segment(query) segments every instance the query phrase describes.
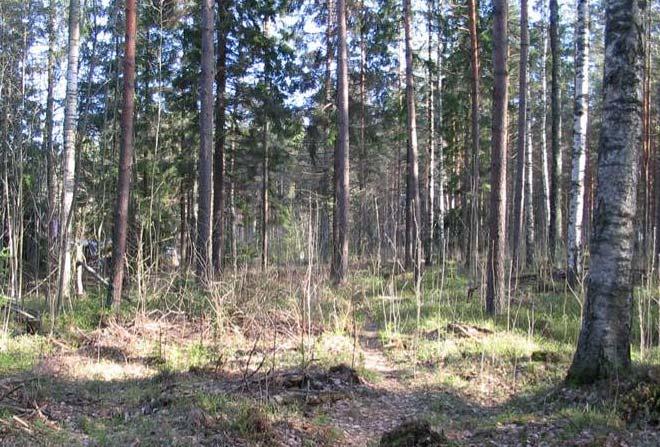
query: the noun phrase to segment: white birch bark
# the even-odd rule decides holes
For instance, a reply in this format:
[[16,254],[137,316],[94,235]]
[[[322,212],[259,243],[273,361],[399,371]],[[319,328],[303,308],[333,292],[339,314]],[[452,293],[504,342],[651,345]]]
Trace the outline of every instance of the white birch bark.
[[75,147],[76,141],[78,89],[78,70],[80,27],[80,0],[71,0],[69,5],[68,48],[65,104],[64,117],[62,169],[62,193],[60,207],[61,220],[59,230],[59,264],[58,293],[56,307],[60,307],[64,300],[69,300],[71,293],[71,277],[72,273],[70,240],[73,226],[73,211],[76,151]]
[[572,166],[568,228],[567,273],[570,280],[574,281],[581,273],[583,247],[582,234],[584,203],[586,155],[586,139],[588,115],[589,87],[588,65],[589,61],[589,4],[588,0],[577,0],[576,42],[575,65],[576,70],[575,83],[575,100],[573,138]]
[[[525,227],[526,260],[527,266],[531,266],[534,258],[535,240],[535,223],[534,214],[533,191],[533,148],[531,136],[531,119],[527,119],[527,135],[525,157],[525,188],[524,205]],[[528,117],[531,115],[528,112]],[[529,109],[529,101],[528,106]]]
[[632,309],[632,262],[634,247],[634,220],[636,209],[639,148],[641,144],[642,112],[642,88],[644,49],[644,29],[642,19],[646,2],[642,0],[606,0],[605,55],[603,85],[603,113],[597,172],[598,183],[595,204],[594,226],[590,250],[590,266],[582,325],[575,355],[567,379],[577,383],[590,383],[600,379],[619,377],[631,366],[630,346]]

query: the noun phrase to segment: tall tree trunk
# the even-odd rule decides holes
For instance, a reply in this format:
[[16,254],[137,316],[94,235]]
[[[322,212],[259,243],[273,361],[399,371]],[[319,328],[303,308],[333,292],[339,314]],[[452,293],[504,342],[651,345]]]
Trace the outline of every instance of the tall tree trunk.
[[216,120],[213,175],[213,229],[212,260],[215,273],[219,273],[222,268],[224,237],[224,193],[225,171],[225,148],[226,134],[225,130],[226,100],[226,85],[227,75],[226,71],[227,53],[227,39],[229,28],[229,21],[227,0],[217,0],[218,14],[217,38],[218,44],[216,82]]
[[[471,74],[471,88],[470,92],[471,100],[471,157],[469,169],[471,172],[469,185],[470,189],[469,216],[469,228],[468,249],[466,255],[466,262],[473,274],[477,264],[479,247],[479,223],[478,219],[479,205],[480,170],[479,165],[480,143],[480,128],[479,124],[480,116],[480,69],[478,27],[478,12],[476,0],[468,0],[469,14],[469,19]],[[466,170],[468,168],[466,159]]]
[[406,74],[407,130],[408,141],[407,158],[408,171],[407,180],[406,209],[407,227],[409,232],[407,239],[409,246],[407,250],[411,255],[411,265],[407,266],[413,268],[415,278],[419,278],[421,273],[421,241],[419,229],[422,217],[421,212],[419,188],[419,175],[415,99],[413,69],[412,34],[412,13],[411,0],[403,0],[404,16],[405,44]]
[[229,204],[229,221],[228,225],[229,233],[229,237],[230,257],[233,269],[235,274],[237,268],[237,246],[236,223],[235,191],[235,179],[236,175],[235,170],[235,155],[236,151],[235,144],[235,132],[232,132],[230,149],[229,172],[228,194]]
[[206,285],[210,279],[211,267],[210,251],[211,239],[211,201],[212,193],[211,186],[212,174],[211,170],[212,166],[213,127],[213,94],[214,60],[213,31],[214,25],[213,0],[202,0],[201,9],[201,55],[200,98],[201,105],[200,116],[200,152],[198,164],[198,180],[199,186],[198,209],[198,237],[196,250],[197,258],[197,273],[201,282]]
[[[336,48],[336,26],[337,22],[336,17],[337,10],[335,0],[326,0],[326,7],[327,11],[326,18],[325,42],[326,46],[324,90],[325,97],[323,121],[324,125],[324,140],[327,145],[326,151],[334,151],[335,147],[331,143],[331,119],[334,108],[333,90],[332,83],[332,70]],[[323,171],[319,183],[320,196],[322,197],[321,204],[321,210],[319,222],[319,239],[320,257],[326,260],[329,252],[331,255],[331,268],[334,246],[329,247],[333,243],[330,238],[330,209],[328,197],[330,189],[334,187],[334,176],[331,187],[328,172],[328,167],[324,165],[320,167]],[[335,220],[333,213],[332,230],[333,235],[336,231]]]
[[262,202],[261,227],[261,268],[265,271],[268,266],[268,255],[269,247],[268,234],[269,212],[269,127],[268,118],[264,116],[264,124],[262,138],[263,159],[262,164],[262,185],[261,198]]
[[326,103],[325,106],[329,108],[333,101],[332,94],[332,65],[334,60],[335,42],[335,27],[337,23],[336,12],[337,14],[337,9],[336,0],[326,0],[327,16],[326,31],[326,41],[325,80],[324,90]]
[[134,148],[133,118],[134,112],[136,39],[137,33],[137,7],[136,0],[125,0],[125,47],[123,73],[123,101],[121,125],[122,139],[120,151],[119,170],[117,188],[117,196],[114,219],[112,255],[112,281],[108,296],[108,303],[116,310],[120,308],[124,271],[124,263],[128,225],[128,216],[131,176]]
[[334,207],[336,225],[334,234],[332,274],[334,282],[340,284],[345,280],[348,269],[348,261],[349,243],[348,239],[349,221],[349,117],[348,90],[348,60],[347,43],[346,4],[345,0],[337,0],[338,49],[337,66],[337,100],[338,122],[338,139],[335,150],[335,209]]
[[560,138],[560,123],[561,123],[559,74],[560,64],[559,15],[558,0],[550,0],[550,41],[552,61],[551,96],[551,139],[552,161],[550,201],[549,244],[550,258],[554,263],[558,242],[561,237],[561,167],[562,169]]
[[444,229],[445,213],[445,203],[444,182],[445,178],[444,157],[442,94],[443,76],[442,72],[443,62],[443,55],[442,22],[443,0],[439,0],[438,11],[438,30],[437,35],[438,39],[437,46],[437,69],[436,86],[437,98],[435,110],[437,117],[435,121],[436,125],[437,145],[437,185],[438,189],[437,194],[437,238],[441,248],[441,252],[444,256],[445,233]]
[[[654,252],[655,260],[655,265],[660,269],[660,144],[656,144],[655,151],[655,176],[654,180],[655,194],[655,248]],[[660,112],[660,85],[657,86],[657,96],[658,100],[657,107]]]
[[508,0],[494,0],[493,35],[493,69],[495,74],[493,92],[492,151],[491,157],[490,236],[487,275],[486,311],[493,316],[503,305],[505,294],[506,217],[507,157],[507,139],[508,117],[507,111],[508,99],[508,73],[507,69],[508,51],[508,29],[507,25],[508,13]]
[[548,44],[547,31],[545,26],[546,14],[545,0],[542,0],[541,27],[540,31],[542,38],[542,48],[540,74],[541,82],[541,96],[540,135],[541,185],[541,218],[540,222],[541,244],[544,252],[544,256],[547,256],[550,219],[550,189],[548,159],[547,144],[547,53]]
[[651,167],[652,160],[651,149],[651,80],[652,76],[651,69],[651,33],[652,21],[649,7],[644,17],[645,29],[645,51],[644,70],[642,114],[642,145],[641,170],[642,181],[637,184],[642,194],[639,201],[642,206],[638,208],[638,212],[641,237],[640,243],[641,249],[636,254],[637,258],[641,261],[640,267],[646,269],[648,260],[648,250],[651,220],[650,215],[652,200],[651,180],[652,176]]
[[[57,226],[56,191],[56,177],[55,170],[56,156],[54,148],[53,136],[54,118],[55,52],[56,38],[56,10],[57,2],[54,0],[50,0],[47,26],[48,36],[47,87],[46,113],[45,134],[45,149],[47,172],[47,239],[48,243],[47,264],[47,274],[50,279],[51,270],[56,262],[54,256],[57,251],[54,245],[57,237],[56,230]],[[49,279],[48,283],[50,287],[51,282]]]
[[360,37],[359,48],[360,46],[360,134],[360,146],[359,159],[360,163],[359,170],[360,210],[358,235],[359,233],[358,242],[359,244],[358,251],[362,256],[365,248],[365,234],[368,234],[369,223],[367,219],[367,192],[366,188],[367,180],[367,161],[366,136],[366,63],[367,57],[366,34],[367,29],[366,20],[366,10],[363,0],[361,0],[360,7],[361,15],[359,27]]
[[589,74],[588,70],[589,56],[589,5],[588,0],[577,0],[576,44],[575,63],[575,97],[572,166],[567,243],[567,274],[570,282],[574,283],[582,272],[582,257],[583,249],[582,232],[585,184],[584,182],[587,153],[586,141],[588,116],[589,88]]
[[535,228],[534,209],[533,180],[534,176],[533,171],[534,164],[533,159],[533,147],[531,137],[531,121],[529,114],[531,108],[528,100],[527,106],[528,110],[527,129],[527,134],[525,164],[525,194],[524,205],[526,249],[526,264],[529,266],[533,265],[535,250]]
[[619,377],[630,365],[630,337],[632,313],[632,269],[634,221],[636,204],[637,166],[642,124],[641,108],[644,49],[643,14],[646,2],[638,0],[605,0],[605,53],[603,87],[603,113],[598,162],[598,182],[593,234],[590,251],[590,268],[582,326],[575,355],[568,373],[568,380],[579,383],[589,383],[602,378]]
[[519,76],[519,85],[518,126],[517,155],[517,167],[514,197],[513,236],[512,259],[513,268],[517,271],[519,267],[520,246],[524,216],[524,207],[525,195],[529,194],[525,189],[525,176],[527,141],[527,71],[529,47],[528,16],[528,5],[527,0],[521,0],[520,29],[520,53]]
[[428,78],[427,113],[428,131],[426,187],[425,226],[425,265],[432,265],[435,223],[435,173],[436,169],[435,152],[435,127],[434,94],[433,55],[433,0],[428,0],[428,7],[427,28],[428,36],[428,58],[427,62]]
[[64,118],[64,139],[62,161],[62,191],[60,208],[59,245],[59,269],[58,290],[56,310],[62,306],[64,300],[69,300],[70,296],[71,274],[71,251],[69,246],[73,227],[73,211],[76,151],[75,152],[78,91],[78,70],[80,27],[80,0],[71,0],[69,8],[67,76]]
[[[268,268],[269,250],[269,237],[268,232],[270,207],[269,198],[269,192],[270,184],[269,180],[270,166],[270,150],[269,146],[270,138],[270,124],[268,115],[266,111],[267,100],[265,97],[264,102],[262,144],[263,153],[262,170],[262,192],[261,239],[261,267],[264,272]],[[271,88],[270,81],[270,64],[264,46],[263,61],[263,82],[268,92]],[[265,38],[268,39],[270,35],[270,17],[266,16],[263,23],[263,33]]]

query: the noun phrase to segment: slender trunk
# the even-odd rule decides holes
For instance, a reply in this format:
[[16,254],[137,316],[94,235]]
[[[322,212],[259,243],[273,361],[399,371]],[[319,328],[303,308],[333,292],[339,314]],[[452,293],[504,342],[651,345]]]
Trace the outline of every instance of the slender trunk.
[[[54,148],[53,136],[54,118],[54,91],[55,79],[54,70],[55,66],[56,24],[56,0],[50,0],[48,24],[48,46],[47,79],[46,119],[45,128],[45,148],[47,172],[47,237],[48,244],[47,265],[47,274],[50,279],[51,270],[56,262],[54,256],[57,251],[54,245],[56,241],[57,212],[56,205],[56,177],[55,170],[56,156]],[[52,283],[49,279],[48,284]]]
[[329,108],[333,101],[332,94],[332,66],[334,61],[335,41],[335,27],[337,23],[337,19],[335,15],[337,12],[336,0],[327,0],[326,3],[327,12],[326,41],[325,80],[325,87],[324,89],[326,105],[324,106]]
[[198,179],[199,187],[198,210],[198,229],[196,253],[197,257],[197,273],[202,284],[207,285],[211,275],[210,245],[211,241],[211,202],[212,192],[211,187],[212,173],[211,169],[212,165],[213,127],[213,93],[214,61],[213,30],[214,26],[213,13],[213,0],[202,0],[201,11],[201,45],[202,55],[200,85],[200,100],[201,104],[200,117],[200,152],[198,164]]
[[60,208],[59,247],[59,269],[58,292],[56,306],[56,312],[62,305],[64,300],[70,300],[71,266],[71,251],[69,246],[73,227],[73,211],[76,153],[75,154],[78,92],[78,72],[80,25],[80,0],[71,0],[69,7],[67,79],[64,118],[64,136],[62,162],[62,192]]
[[508,99],[508,75],[507,66],[508,54],[507,31],[508,7],[508,0],[494,0],[493,37],[493,69],[495,74],[493,92],[492,152],[491,157],[490,233],[489,252],[487,268],[487,284],[486,309],[489,314],[494,315],[502,306],[505,295],[505,279],[506,221],[507,149],[507,139],[508,117],[507,111]]
[[261,227],[261,268],[265,271],[268,266],[268,250],[269,246],[268,235],[269,207],[269,123],[267,117],[264,117],[265,120],[263,129],[262,140],[263,157],[262,166],[262,185],[261,198],[262,202]]
[[638,210],[638,215],[640,215],[641,249],[637,252],[637,256],[642,262],[641,268],[646,268],[648,257],[648,250],[650,230],[650,217],[651,199],[652,193],[650,184],[651,180],[651,162],[652,158],[651,151],[651,80],[652,76],[651,69],[651,32],[652,20],[649,8],[644,18],[645,26],[645,49],[643,95],[642,150],[642,181],[638,183],[642,194],[640,202],[641,206]]
[[[525,197],[524,202],[526,257],[526,263],[529,267],[533,265],[535,250],[535,221],[534,217],[533,174],[533,147],[531,137],[531,119],[528,117],[527,124],[526,158],[525,177]],[[531,108],[528,101],[528,116]]]
[[235,194],[235,135],[232,135],[232,138],[230,148],[229,173],[228,193],[229,203],[229,235],[230,257],[234,272],[236,272],[237,264],[237,246],[236,223]]
[[334,234],[332,275],[335,283],[341,283],[345,280],[348,269],[348,263],[349,243],[348,239],[349,221],[349,123],[348,84],[348,60],[347,43],[346,4],[345,0],[337,0],[338,45],[337,70],[337,100],[338,122],[338,139],[335,150],[335,217],[336,225]]
[[108,296],[108,303],[116,310],[120,308],[124,271],[124,263],[128,225],[128,212],[130,193],[131,174],[134,149],[133,145],[134,139],[133,124],[135,86],[135,61],[137,26],[137,5],[136,0],[126,0],[125,5],[125,46],[123,76],[123,102],[121,126],[122,131],[117,189],[117,197],[114,220],[112,255],[112,282]]
[[445,203],[444,182],[445,178],[444,159],[444,153],[442,95],[443,75],[442,76],[443,58],[443,46],[441,17],[442,17],[443,0],[439,0],[438,11],[438,31],[437,54],[437,76],[436,80],[437,104],[435,110],[437,117],[435,121],[436,126],[437,144],[437,185],[438,189],[437,194],[437,238],[443,254],[444,250],[445,233],[444,231],[445,211]]
[[[655,250],[654,254],[655,258],[655,262],[660,270],[660,144],[656,144],[655,151],[655,174],[654,178],[655,196],[655,245],[654,243]],[[657,86],[657,94],[658,101],[657,105],[659,111],[660,109],[660,85]]]
[[429,0],[428,5],[427,30],[428,34],[428,58],[427,62],[428,74],[427,118],[428,126],[427,165],[427,169],[426,182],[427,186],[425,218],[426,218],[425,227],[426,232],[425,237],[425,265],[431,265],[433,258],[433,245],[435,229],[435,173],[436,169],[435,152],[435,133],[434,88],[435,86],[433,76],[433,35],[432,31],[433,17],[433,0]]
[[559,11],[558,0],[550,0],[550,41],[552,60],[551,99],[551,139],[552,161],[550,201],[549,244],[550,258],[554,263],[558,242],[561,237],[561,167],[562,169],[560,138],[560,122],[561,118],[560,103],[560,84],[559,76],[560,62],[559,17]]
[[523,229],[525,195],[530,193],[525,190],[525,162],[527,146],[527,70],[529,47],[528,18],[528,5],[527,0],[521,0],[520,29],[520,53],[519,76],[519,83],[518,128],[516,181],[514,195],[513,236],[512,259],[513,268],[517,271],[519,268],[520,243]]
[[568,373],[568,380],[579,383],[590,383],[599,379],[621,377],[630,366],[630,339],[632,312],[632,270],[634,223],[638,175],[636,169],[641,139],[642,116],[641,105],[644,50],[643,11],[647,3],[639,0],[605,0],[605,53],[603,87],[603,113],[598,162],[598,182],[593,235],[590,248],[590,269],[581,330],[575,355]]
[[542,48],[540,73],[541,83],[541,96],[540,135],[541,139],[540,146],[541,172],[541,198],[542,202],[541,207],[541,222],[540,226],[544,255],[547,255],[550,219],[550,188],[547,143],[547,54],[548,42],[545,24],[546,15],[545,0],[543,4],[541,22]]
[[229,19],[226,0],[217,0],[218,14],[217,38],[218,44],[216,82],[216,120],[213,175],[213,229],[212,260],[215,273],[219,273],[222,268],[224,237],[224,227],[223,223],[224,209],[225,145],[226,84],[227,38],[229,26]]
[[367,57],[366,34],[366,11],[363,0],[360,5],[361,12],[360,35],[360,134],[360,172],[359,179],[360,201],[360,214],[359,237],[358,239],[360,256],[364,253],[365,245],[365,233],[369,225],[367,218],[367,192],[366,188],[367,180],[367,167],[366,136],[366,63]]
[[408,142],[407,159],[408,170],[407,181],[407,192],[406,196],[407,208],[406,216],[407,220],[409,250],[411,254],[411,265],[407,266],[413,268],[415,279],[419,278],[421,273],[421,241],[419,229],[422,217],[421,213],[419,187],[419,174],[415,100],[413,66],[412,37],[412,13],[411,0],[403,0],[404,14],[405,44],[406,74],[407,129]]
[[[326,0],[326,9],[327,7],[325,36],[326,40],[325,76],[324,85],[325,102],[323,106],[324,114],[324,139],[328,147],[326,149],[328,152],[336,150],[331,144],[331,119],[334,108],[334,104],[332,82],[332,70],[334,59],[334,52],[336,49],[335,38],[336,16],[337,10],[335,0]],[[320,257],[327,261],[328,254],[335,248],[330,246],[332,242],[330,239],[330,212],[328,204],[328,200],[329,190],[334,187],[335,180],[333,176],[331,187],[328,172],[328,167],[324,164],[320,167],[323,171],[319,183],[320,194],[322,198],[321,203],[321,217],[319,220],[319,237]],[[332,235],[336,230],[334,217],[333,216],[332,229]],[[332,266],[332,254],[331,256],[331,268]]]
[[577,0],[576,44],[575,63],[576,72],[575,79],[575,94],[572,167],[567,242],[567,273],[569,281],[574,283],[582,272],[582,257],[583,249],[582,232],[585,185],[584,181],[587,152],[586,142],[588,115],[589,89],[588,69],[589,57],[589,0]]
[[[479,227],[478,223],[480,174],[479,162],[480,144],[480,97],[479,93],[480,87],[480,71],[478,25],[478,12],[476,0],[468,0],[469,14],[470,49],[471,69],[471,88],[470,92],[471,100],[471,159],[469,168],[471,172],[469,185],[470,189],[469,216],[469,228],[468,249],[466,255],[466,261],[473,275],[476,275],[475,269],[477,263],[479,247]],[[466,159],[466,169],[468,168]]]

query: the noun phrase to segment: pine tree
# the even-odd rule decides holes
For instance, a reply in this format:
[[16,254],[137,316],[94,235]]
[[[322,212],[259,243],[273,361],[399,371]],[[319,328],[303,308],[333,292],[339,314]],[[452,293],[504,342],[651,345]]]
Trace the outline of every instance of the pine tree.
[[125,47],[123,67],[123,84],[121,136],[121,141],[117,195],[114,218],[112,256],[112,281],[108,297],[108,304],[117,310],[120,306],[123,282],[128,226],[128,216],[131,176],[134,148],[134,135],[133,124],[135,85],[135,67],[137,24],[137,7],[136,0],[126,0],[125,5]]
[[508,15],[508,0],[494,0],[493,36],[493,60],[495,77],[493,91],[492,149],[491,158],[490,235],[487,275],[486,309],[489,314],[495,314],[503,305],[505,293],[505,277],[506,228],[507,138],[508,116],[507,112],[508,96],[508,73],[507,69],[508,49],[507,39],[508,35],[507,19]]

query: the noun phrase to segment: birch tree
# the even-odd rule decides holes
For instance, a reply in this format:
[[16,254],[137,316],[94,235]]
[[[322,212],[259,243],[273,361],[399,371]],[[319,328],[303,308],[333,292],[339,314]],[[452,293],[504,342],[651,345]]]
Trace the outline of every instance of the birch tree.
[[541,103],[540,120],[540,149],[541,171],[541,218],[539,223],[543,249],[547,251],[548,243],[550,216],[550,192],[547,141],[547,56],[548,42],[547,29],[545,24],[547,17],[546,0],[541,0],[541,19],[540,32],[542,41],[541,46],[540,77],[540,99]]
[[80,35],[80,0],[71,0],[69,6],[68,39],[68,48],[65,103],[64,118],[62,168],[62,190],[60,207],[59,246],[59,266],[58,291],[56,309],[60,308],[64,301],[70,299],[71,271],[72,273],[70,243],[73,225],[73,210],[76,156],[76,141],[78,90],[78,70]]
[[632,298],[632,265],[638,172],[637,168],[642,124],[642,86],[644,51],[643,11],[647,3],[641,0],[605,0],[605,59],[604,63],[602,128],[599,145],[598,176],[593,233],[590,249],[590,268],[581,330],[576,351],[568,375],[568,380],[577,383],[590,383],[597,380],[621,375],[631,364],[630,349]]
[[[533,192],[534,178],[533,146],[531,136],[531,119],[527,118],[527,132],[525,158],[525,186],[524,209],[526,256],[526,264],[531,266],[534,260],[535,250],[535,230],[534,207],[534,196]],[[528,100],[528,118],[530,108]]]
[[567,273],[569,281],[574,283],[582,271],[582,255],[583,249],[582,230],[584,206],[585,178],[585,171],[587,152],[586,144],[589,94],[589,75],[588,71],[589,55],[589,0],[577,0],[576,42],[575,63],[575,92],[574,105],[572,163],[567,242]]
[[415,278],[419,278],[421,271],[421,242],[419,229],[422,216],[420,210],[419,176],[416,113],[413,68],[412,31],[412,13],[411,0],[403,0],[404,20],[406,73],[405,71],[407,115],[407,133],[408,139],[407,146],[407,191],[406,195],[407,243],[408,247],[406,251],[410,253],[409,259],[414,272]]

